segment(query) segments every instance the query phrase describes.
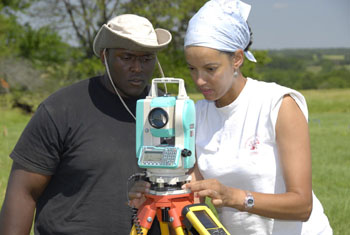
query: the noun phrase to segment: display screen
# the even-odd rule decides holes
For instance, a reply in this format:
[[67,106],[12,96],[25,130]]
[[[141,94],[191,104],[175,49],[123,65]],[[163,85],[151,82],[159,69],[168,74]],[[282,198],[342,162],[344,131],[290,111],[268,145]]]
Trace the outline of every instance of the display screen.
[[216,228],[218,227],[217,225],[211,218],[207,213],[205,210],[201,210],[199,211],[193,211],[193,212],[200,221],[204,227],[208,229],[212,228]]
[[146,151],[145,150],[143,159],[144,161],[157,162],[161,162],[163,156],[163,152],[161,151]]

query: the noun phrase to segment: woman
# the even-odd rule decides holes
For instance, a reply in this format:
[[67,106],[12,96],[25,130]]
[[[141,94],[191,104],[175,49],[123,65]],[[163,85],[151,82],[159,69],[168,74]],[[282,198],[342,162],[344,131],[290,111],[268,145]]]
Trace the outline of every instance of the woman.
[[244,77],[240,71],[245,56],[252,61],[256,61],[252,53],[248,51],[251,33],[246,21],[251,7],[240,1],[210,0],[190,20],[185,39],[185,56],[194,82],[205,98],[196,104],[197,122],[196,144],[197,162],[194,172],[194,181],[183,186],[190,189],[201,198],[210,197],[214,206],[216,206],[222,223],[233,234],[333,234],[319,201],[312,192],[311,155],[307,121],[308,115],[305,99],[299,92],[273,83],[267,83]]

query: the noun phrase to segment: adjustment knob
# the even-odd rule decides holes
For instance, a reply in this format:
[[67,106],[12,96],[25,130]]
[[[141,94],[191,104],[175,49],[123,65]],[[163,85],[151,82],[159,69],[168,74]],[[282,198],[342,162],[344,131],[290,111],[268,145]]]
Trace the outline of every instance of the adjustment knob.
[[183,157],[187,157],[192,155],[192,152],[191,151],[187,149],[183,149],[181,153],[182,158]]

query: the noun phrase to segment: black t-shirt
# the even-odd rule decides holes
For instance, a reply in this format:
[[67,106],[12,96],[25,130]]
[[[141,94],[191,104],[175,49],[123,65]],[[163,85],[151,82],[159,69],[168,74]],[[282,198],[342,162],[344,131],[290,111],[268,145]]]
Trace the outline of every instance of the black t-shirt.
[[[26,127],[10,156],[15,161],[30,171],[47,175],[52,175],[51,181],[37,202],[35,221],[35,234],[129,234],[130,230],[131,211],[127,204],[127,193],[126,184],[129,176],[140,171],[137,165],[135,145],[135,121],[122,104],[117,96],[106,89],[101,82],[101,77],[96,77],[79,82],[61,90],[52,95],[42,103]],[[125,103],[134,114],[136,109],[136,99],[124,99]],[[145,98],[146,92],[140,98]]]

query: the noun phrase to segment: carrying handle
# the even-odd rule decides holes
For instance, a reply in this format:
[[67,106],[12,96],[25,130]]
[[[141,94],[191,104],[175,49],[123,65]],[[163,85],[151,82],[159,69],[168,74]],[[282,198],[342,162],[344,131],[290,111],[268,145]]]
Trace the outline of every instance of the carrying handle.
[[177,99],[187,99],[188,97],[185,89],[184,80],[180,78],[175,78],[165,77],[163,78],[156,78],[152,80],[152,83],[150,91],[148,97],[153,98],[157,97],[158,95],[158,88],[157,84],[160,83],[175,83],[179,84],[178,87],[178,94]]

